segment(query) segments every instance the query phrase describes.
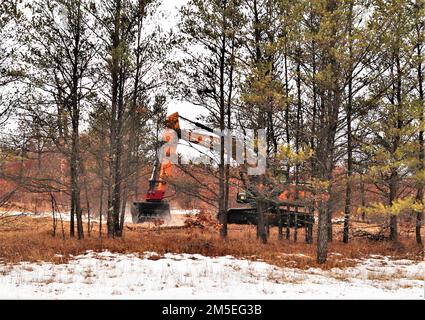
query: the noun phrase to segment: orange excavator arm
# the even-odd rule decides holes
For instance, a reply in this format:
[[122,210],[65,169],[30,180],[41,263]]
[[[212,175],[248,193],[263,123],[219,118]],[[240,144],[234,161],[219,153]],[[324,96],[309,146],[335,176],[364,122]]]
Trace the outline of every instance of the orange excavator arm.
[[[164,151],[166,156],[161,159],[156,159],[150,180],[149,181],[149,188],[145,198],[147,202],[156,201],[160,201],[164,200],[167,187],[166,178],[172,175],[173,164],[170,159],[172,154],[176,154],[176,144],[166,144],[165,150]],[[166,122],[166,127],[174,131],[177,135],[179,139],[186,141],[190,143],[200,145],[212,149],[214,144],[220,142],[220,137],[200,133],[189,130],[183,130],[180,128],[179,119],[183,119],[193,124],[199,128],[207,131],[213,133],[213,130],[202,124],[192,121],[181,116],[177,112],[167,117]],[[165,130],[163,134],[162,141],[165,143],[169,142],[173,139],[172,132]]]

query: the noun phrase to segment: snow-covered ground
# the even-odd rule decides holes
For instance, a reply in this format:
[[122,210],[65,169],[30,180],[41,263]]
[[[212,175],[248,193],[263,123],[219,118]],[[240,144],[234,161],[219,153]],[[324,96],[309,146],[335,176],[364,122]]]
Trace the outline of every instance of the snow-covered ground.
[[106,251],[101,253],[88,252],[84,255],[75,257],[67,264],[58,265],[47,263],[23,263],[16,265],[0,265],[0,299],[17,298],[45,298],[54,299],[67,298],[74,299],[95,298],[120,299],[124,298],[147,299],[266,299],[304,299],[327,298],[354,299],[358,298],[385,299],[424,299],[425,289],[425,262],[415,262],[407,260],[392,260],[388,257],[374,256],[360,261],[356,267],[325,271],[318,269],[303,270],[287,268],[280,268],[261,262],[255,262],[227,257],[210,258],[199,255],[179,254],[170,254],[160,257],[153,253],[147,253],[143,256],[115,254]]

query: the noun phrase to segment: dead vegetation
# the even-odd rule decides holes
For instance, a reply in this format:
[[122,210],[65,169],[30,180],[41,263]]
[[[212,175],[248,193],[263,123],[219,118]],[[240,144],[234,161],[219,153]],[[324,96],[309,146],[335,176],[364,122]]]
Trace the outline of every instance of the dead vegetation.
[[[164,253],[178,253],[201,254],[207,256],[221,256],[230,255],[235,257],[268,262],[277,266],[291,267],[305,269],[312,267],[318,267],[315,257],[315,245],[285,240],[277,240],[277,230],[272,228],[269,243],[264,245],[255,240],[255,228],[248,226],[230,226],[229,237],[226,241],[222,241],[215,229],[201,228],[171,228],[163,227],[159,234],[157,228],[147,228],[137,225],[128,225],[123,238],[113,239],[104,238],[100,240],[97,236],[87,237],[83,240],[70,239],[67,234],[65,240],[58,236],[52,238],[50,218],[40,218],[20,217],[14,225],[14,229],[6,228],[0,230],[0,257],[4,263],[9,263],[46,261],[56,263],[65,263],[74,256],[83,254],[88,250],[99,252],[103,250],[120,253],[143,253],[148,251],[157,253],[154,259],[160,259]],[[327,263],[319,267],[326,269],[352,266],[356,264],[355,259],[363,258],[372,254],[390,256],[396,259],[402,259],[423,260],[423,249],[416,244],[414,238],[403,238],[398,244],[388,241],[372,241],[362,238],[354,238],[349,245],[345,245],[336,238],[334,242],[330,244],[330,254]],[[97,235],[96,224],[91,235]],[[69,230],[66,222],[65,230]]]

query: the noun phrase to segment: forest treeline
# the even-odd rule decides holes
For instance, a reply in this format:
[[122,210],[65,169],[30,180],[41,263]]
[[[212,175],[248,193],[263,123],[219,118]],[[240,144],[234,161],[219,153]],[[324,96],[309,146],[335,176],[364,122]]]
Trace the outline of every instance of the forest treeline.
[[[291,184],[300,185],[308,181],[316,198],[317,222],[317,261],[326,262],[328,242],[332,240],[332,219],[336,200],[344,197],[344,231],[342,241],[349,243],[350,219],[358,207],[365,214],[380,214],[388,219],[390,241],[398,241],[399,215],[406,212],[416,220],[416,241],[421,244],[421,227],[423,223],[425,169],[424,142],[425,0],[190,0],[180,8],[178,17],[164,17],[160,0],[6,0],[1,2],[0,21],[0,118],[1,130],[0,178],[15,181],[15,189],[0,192],[0,201],[7,202],[16,188],[32,192],[67,193],[71,215],[70,235],[84,238],[82,193],[87,192],[86,171],[92,171],[100,189],[100,212],[105,213],[108,237],[122,237],[126,203],[138,194],[140,170],[151,163],[170,100],[181,100],[204,110],[202,121],[214,128],[229,129],[243,133],[249,129],[266,129],[268,173],[262,177],[241,177],[225,161],[208,168],[194,165],[186,170],[187,178],[180,187],[202,197],[201,189],[209,190],[207,202],[214,202],[222,225],[220,235],[227,238],[226,216],[232,185],[236,179],[243,185],[267,185],[282,189]],[[61,163],[62,174],[17,170],[12,175],[6,168],[11,161],[23,163],[35,155]],[[353,192],[372,193],[377,202],[353,204]],[[216,178],[207,185],[195,175],[197,169]],[[177,25],[168,30],[163,23],[168,19],[176,19]],[[268,241],[265,227],[258,231],[262,242]],[[266,198],[273,190],[262,191],[258,188],[257,196]],[[218,158],[225,160],[223,149]]]

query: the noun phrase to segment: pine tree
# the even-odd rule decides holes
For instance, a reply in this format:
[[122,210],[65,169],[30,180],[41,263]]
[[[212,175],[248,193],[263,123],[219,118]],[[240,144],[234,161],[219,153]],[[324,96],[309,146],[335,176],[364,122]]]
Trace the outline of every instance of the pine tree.
[[364,150],[369,154],[373,164],[369,169],[369,176],[386,201],[386,205],[382,203],[380,205],[384,212],[388,214],[390,219],[390,240],[398,241],[398,216],[400,203],[404,196],[401,191],[402,184],[410,173],[409,168],[412,158],[412,139],[415,129],[412,123],[412,115],[414,115],[414,106],[410,91],[410,81],[409,77],[411,53],[408,42],[411,24],[409,7],[407,1],[400,0],[398,1],[384,1],[376,3],[373,20],[374,32],[381,35],[380,40],[379,54],[381,59],[377,61],[377,70],[381,66],[385,66],[378,78],[371,86],[372,97],[370,102],[375,106],[369,112],[368,131],[371,132]]
[[137,172],[138,152],[142,139],[137,136],[147,125],[143,113],[143,107],[148,108],[150,99],[154,96],[153,91],[157,89],[165,82],[162,76],[166,54],[170,49],[172,37],[166,42],[167,35],[153,22],[153,31],[148,31],[147,22],[156,12],[158,7],[158,1],[147,0],[135,2],[127,0],[108,0],[108,1],[92,3],[88,9],[90,15],[100,22],[95,34],[101,39],[100,54],[103,60],[97,74],[100,81],[104,86],[97,95],[102,105],[107,105],[107,118],[109,130],[107,135],[108,151],[108,201],[107,228],[109,237],[120,237],[123,233],[126,206],[129,195],[131,182],[136,185],[134,178]]
[[[32,11],[33,18],[29,23],[28,29],[23,38],[28,45],[29,51],[27,62],[34,68],[35,72],[29,72],[25,75],[31,83],[40,93],[34,92],[41,101],[46,99],[54,103],[57,112],[50,110],[48,105],[45,112],[55,112],[57,120],[55,130],[50,137],[59,149],[69,159],[71,197],[70,204],[71,217],[70,228],[70,236],[74,237],[74,216],[77,220],[77,232],[79,240],[84,237],[82,220],[81,191],[80,173],[81,169],[80,130],[82,108],[87,108],[88,98],[93,92],[93,83],[90,77],[93,70],[93,58],[96,53],[96,48],[91,31],[94,22],[83,13],[83,0],[50,0],[31,3],[30,7]],[[34,110],[36,113],[41,110]]]
[[[415,171],[417,182],[417,188],[416,201],[424,206],[424,182],[425,160],[425,144],[424,140],[425,122],[424,118],[425,108],[425,82],[424,84],[425,63],[425,1],[421,0],[413,2],[413,31],[412,42],[415,53],[413,59],[413,68],[416,69],[417,77],[417,93],[416,97],[417,105],[417,110],[415,110],[417,114],[418,131],[417,136],[418,148],[418,161],[417,168]],[[419,210],[416,214],[416,242],[422,246],[421,229],[423,218],[423,210]]]
[[[285,96],[285,90],[280,72],[285,68],[281,53],[285,45],[288,45],[288,33],[287,20],[282,19],[280,15],[284,10],[291,10],[277,2],[273,1],[252,0],[244,3],[247,12],[246,17],[246,30],[243,37],[244,51],[241,55],[241,60],[245,62],[241,67],[244,81],[241,88],[241,105],[238,109],[238,117],[243,130],[249,129],[254,130],[266,129],[267,161],[269,167],[272,163],[271,159],[279,154],[278,141],[284,132],[278,129],[283,125],[277,116],[283,113],[287,105],[289,97]],[[267,175],[257,177],[244,176],[244,185],[249,185],[250,190],[259,205],[257,209],[257,236],[263,243],[267,242],[266,220],[265,216],[270,190],[262,190],[261,186],[270,185],[271,181],[267,181]]]
[[[209,116],[206,120],[211,124],[219,128],[222,133],[230,127],[232,108],[234,98],[236,77],[235,72],[236,54],[239,44],[239,34],[241,17],[239,9],[240,1],[234,0],[210,0],[206,1],[192,0],[181,9],[182,20],[180,24],[180,29],[183,35],[183,44],[182,48],[186,55],[180,68],[184,81],[180,84],[183,91],[184,99],[196,105],[202,106],[209,112]],[[218,164],[218,216],[222,227],[220,233],[222,238],[227,238],[227,218],[226,214],[228,202],[229,171],[225,162],[225,137],[221,136],[221,147]]]

